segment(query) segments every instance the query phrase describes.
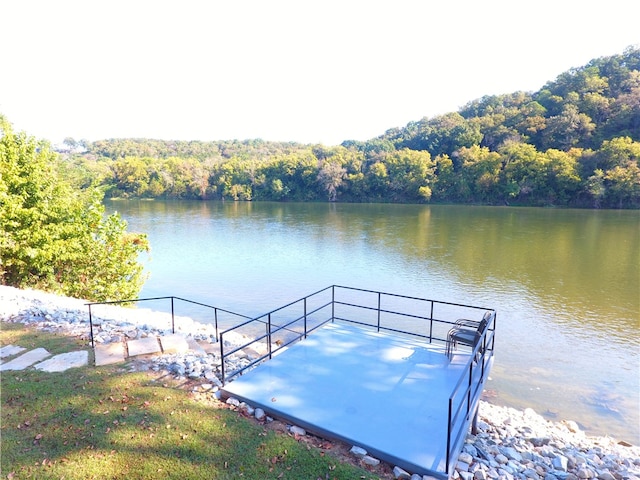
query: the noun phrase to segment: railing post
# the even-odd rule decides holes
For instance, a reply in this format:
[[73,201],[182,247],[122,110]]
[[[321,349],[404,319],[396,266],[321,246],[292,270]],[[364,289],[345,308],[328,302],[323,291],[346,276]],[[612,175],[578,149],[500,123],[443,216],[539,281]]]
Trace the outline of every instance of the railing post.
[[214,309],[215,331],[216,339],[218,339],[218,310],[216,306]]
[[333,323],[335,319],[335,285],[332,285],[332,303],[331,301],[332,307],[332,314],[331,319]]
[[381,311],[381,292],[378,292],[378,296],[377,315],[377,331],[380,332]]
[[225,385],[225,360],[224,351],[223,334],[220,334],[220,336],[218,340],[220,343],[220,347],[221,369],[221,378],[223,386]]
[[88,307],[89,311],[90,335],[90,337],[91,345],[94,350],[94,364],[95,362],[95,347],[93,331],[92,317],[91,306],[89,303]]
[[493,332],[491,340],[491,351],[493,352],[495,345],[495,333],[497,321],[497,312],[494,311],[493,320],[493,326],[492,330]]
[[176,334],[175,333],[175,327],[174,308],[174,298],[172,295],[171,300],[171,307],[172,325],[172,333]]
[[267,331],[267,339],[268,345],[269,359],[272,359],[272,355],[271,334],[271,313],[268,314]]
[[307,336],[307,297],[305,297],[304,300],[304,337],[306,340]]
[[449,398],[448,413],[447,438],[446,455],[446,461],[445,465],[446,473],[449,474],[450,457],[451,447],[452,425],[452,411],[453,407],[452,398]]
[[467,419],[469,415],[472,397],[473,375],[473,365],[474,361],[472,360],[471,359],[469,366],[469,377],[467,393],[466,417]]
[[431,304],[430,313],[430,329],[429,338],[430,342],[428,343],[432,343],[433,335],[433,320],[434,306],[434,302],[432,301],[429,303]]

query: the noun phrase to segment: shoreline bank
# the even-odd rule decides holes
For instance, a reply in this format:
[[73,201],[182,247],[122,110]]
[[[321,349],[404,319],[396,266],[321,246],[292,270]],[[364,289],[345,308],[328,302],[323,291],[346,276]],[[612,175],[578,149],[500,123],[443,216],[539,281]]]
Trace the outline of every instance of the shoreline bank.
[[[456,469],[458,475],[465,480],[485,480],[489,478],[524,478],[552,480],[566,480],[597,478],[603,480],[640,479],[640,447],[608,437],[589,437],[571,419],[555,422],[548,421],[531,409],[518,410],[481,401],[479,417],[479,433],[468,437]],[[77,336],[89,340],[89,328],[86,301],[64,297],[39,291],[0,286],[0,321],[32,324],[40,329]],[[130,338],[166,333],[171,324],[171,315],[141,308],[135,309],[108,305],[99,307],[95,314],[97,327],[94,336],[96,343],[108,343]],[[182,316],[176,329],[199,340],[211,338],[214,333],[211,325],[204,325]],[[171,371],[173,367],[165,362],[155,364]],[[188,373],[183,369],[178,374]],[[153,326],[149,323],[153,316]],[[200,368],[200,374],[206,373]]]

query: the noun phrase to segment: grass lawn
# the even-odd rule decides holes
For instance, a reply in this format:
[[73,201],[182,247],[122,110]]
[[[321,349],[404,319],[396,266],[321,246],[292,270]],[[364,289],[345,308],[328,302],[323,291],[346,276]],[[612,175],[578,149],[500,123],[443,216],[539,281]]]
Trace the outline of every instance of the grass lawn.
[[[168,377],[160,378],[157,372],[130,372],[126,366],[116,365],[96,368],[92,366],[71,369],[60,373],[47,373],[32,369],[1,372],[1,449],[0,472],[2,478],[73,479],[237,479],[372,479],[380,477],[374,473],[340,461],[334,456],[329,441],[326,449],[312,447],[306,442],[247,418],[215,401],[184,388]],[[2,322],[0,326],[0,346],[11,344],[29,348],[43,347],[55,354],[86,348],[78,339],[36,331],[23,325]]]

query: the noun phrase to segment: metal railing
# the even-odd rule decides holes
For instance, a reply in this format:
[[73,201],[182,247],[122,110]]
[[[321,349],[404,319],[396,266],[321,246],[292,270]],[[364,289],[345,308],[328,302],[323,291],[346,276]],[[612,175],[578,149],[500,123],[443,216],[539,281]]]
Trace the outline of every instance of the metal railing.
[[[266,359],[271,359],[274,354],[300,339],[305,338],[312,332],[323,325],[333,320],[332,313],[326,309],[334,304],[331,298],[328,299],[321,297],[334,289],[330,286],[264,314],[222,331],[220,335],[221,375],[223,385],[227,381]],[[247,364],[230,373],[226,371],[226,360],[235,354],[253,345],[261,343],[266,345],[266,353],[252,360]],[[237,345],[226,351],[225,346],[224,336],[236,332],[245,337],[241,332],[248,327],[254,330],[257,323],[259,329],[264,328],[264,334],[259,334],[241,345]],[[278,320],[281,316],[283,320]]]
[[[370,327],[380,331],[392,332],[446,345],[448,332],[457,319],[477,316],[479,312],[492,312],[488,326],[472,350],[460,376],[448,398],[446,464],[447,474],[452,471],[455,461],[454,455],[471,421],[477,413],[478,403],[491,366],[495,341],[496,313],[494,309],[350,287],[332,285],[257,317],[253,318],[216,307],[174,296],[105,302],[88,303],[91,334],[91,343],[95,346],[93,334],[92,306],[99,305],[132,303],[155,300],[170,300],[171,314],[171,329],[175,334],[175,301],[183,301],[213,310],[213,321],[220,348],[221,379],[223,384],[267,359],[293,343],[302,340],[315,330],[329,322],[340,321]],[[259,354],[231,372],[227,371],[227,362],[234,354],[261,344],[264,354]],[[219,313],[232,316],[238,323],[219,332]],[[235,341],[224,341],[234,333],[238,334]]]
[[[458,319],[492,312],[490,321],[477,344],[472,350],[463,371],[448,398],[446,462],[446,474],[450,473],[455,461],[454,454],[477,410],[479,399],[491,365],[494,347],[496,314],[495,309],[342,286],[332,285],[270,312],[220,332],[220,352],[222,360],[222,380],[223,384],[261,362],[271,358],[277,352],[294,342],[304,339],[314,330],[329,322],[340,321],[374,328],[378,331],[392,332],[446,345],[448,332]],[[266,352],[231,372],[226,372],[225,359],[257,343],[266,344]],[[229,350],[224,341],[225,336],[257,323],[265,332]],[[275,339],[284,335],[285,340]]]
[[483,388],[488,376],[494,351],[495,340],[496,310],[488,309],[492,314],[486,328],[473,348],[461,375],[448,399],[448,417],[446,459],[447,474],[452,473],[457,459],[453,455],[460,443],[464,440],[463,436],[469,423],[473,422],[474,430],[477,417],[477,411]]
[[[132,304],[140,302],[156,301],[161,300],[170,300],[171,332],[175,334],[176,328],[176,302],[184,302],[192,305],[196,305],[213,311],[211,317],[207,316],[207,320],[212,320],[215,330],[215,336],[216,342],[219,337],[219,323],[229,324],[234,323],[242,319],[249,319],[250,317],[217,307],[209,305],[203,303],[174,296],[143,298],[115,301],[95,302],[87,303],[89,314],[90,336],[91,346],[95,349],[94,332],[94,324],[92,307],[100,305],[113,305]],[[223,319],[219,318],[222,314],[226,317]]]
[[[312,331],[329,322],[337,320],[375,328],[378,331],[385,331],[422,338],[431,342],[447,342],[446,334],[457,319],[477,312],[494,311],[488,308],[349,287],[332,285],[264,314],[228,328],[220,333],[220,344],[223,367],[222,378],[223,383],[262,361],[294,342],[307,337]],[[268,352],[243,367],[232,372],[227,372],[224,363],[225,359],[257,343],[264,343]],[[226,351],[224,336],[234,332],[252,329],[255,333],[257,328],[264,329],[264,334],[253,335],[244,343]]]

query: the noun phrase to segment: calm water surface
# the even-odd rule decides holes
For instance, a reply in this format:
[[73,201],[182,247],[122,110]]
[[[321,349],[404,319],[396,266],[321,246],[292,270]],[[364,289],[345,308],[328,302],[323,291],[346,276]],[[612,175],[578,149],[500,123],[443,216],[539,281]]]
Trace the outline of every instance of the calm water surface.
[[520,408],[531,407],[551,420],[574,419],[591,435],[611,435],[640,445],[640,212],[453,206],[145,201],[114,201],[107,203],[107,212],[118,211],[129,223],[129,231],[147,232],[153,250],[146,266],[150,275],[140,297],[176,295],[252,316],[261,314],[332,284],[336,284],[496,308],[498,312],[496,358],[488,393],[492,402]]

